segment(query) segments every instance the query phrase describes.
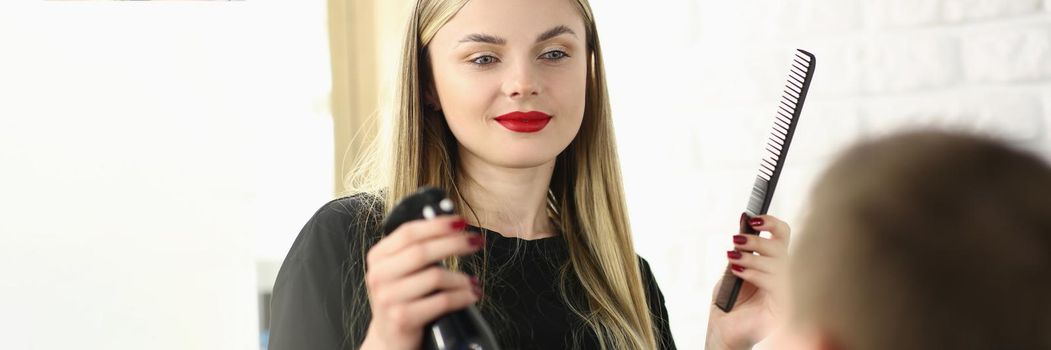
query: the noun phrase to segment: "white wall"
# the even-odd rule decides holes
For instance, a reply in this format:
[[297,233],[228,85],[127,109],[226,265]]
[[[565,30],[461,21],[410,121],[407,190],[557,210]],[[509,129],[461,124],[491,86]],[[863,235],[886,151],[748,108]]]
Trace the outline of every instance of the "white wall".
[[332,193],[332,130],[327,108],[329,74],[324,1],[164,2],[76,2],[5,1],[0,7],[0,320],[5,349],[257,349],[258,343],[256,260],[280,261],[301,225]]
[[702,349],[711,291],[726,264],[724,250],[731,249],[730,236],[737,231],[736,220],[744,208],[758,165],[762,142],[767,137],[793,49],[804,48],[818,56],[818,70],[770,213],[797,224],[812,180],[835,153],[854,140],[921,125],[958,128],[996,134],[1051,158],[1051,1],[1027,0],[653,0],[640,7],[639,2],[593,1],[606,60],[609,83],[637,248],[651,262],[668,302],[672,328],[680,349]]

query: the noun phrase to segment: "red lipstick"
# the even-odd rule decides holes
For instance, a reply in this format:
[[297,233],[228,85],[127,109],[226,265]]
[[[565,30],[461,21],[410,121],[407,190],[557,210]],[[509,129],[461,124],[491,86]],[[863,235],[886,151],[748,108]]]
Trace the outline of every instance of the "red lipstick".
[[543,129],[548,123],[552,117],[542,112],[535,111],[527,112],[516,112],[518,111],[505,114],[494,119],[506,128],[515,132],[528,133],[537,132]]

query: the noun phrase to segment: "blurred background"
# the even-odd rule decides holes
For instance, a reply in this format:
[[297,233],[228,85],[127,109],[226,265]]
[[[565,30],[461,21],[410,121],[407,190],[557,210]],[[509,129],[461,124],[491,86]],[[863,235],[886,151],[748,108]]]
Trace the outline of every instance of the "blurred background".
[[[303,224],[325,201],[343,194],[342,177],[372,130],[367,122],[386,101],[409,5],[407,0],[87,1],[8,0],[0,4],[0,330],[9,349],[265,349],[268,294],[280,263]],[[603,47],[636,247],[650,262],[667,300],[673,333],[681,349],[701,349],[712,288],[725,266],[725,254],[748,196],[794,48],[807,49],[818,57],[818,67],[771,213],[797,224],[804,213],[810,183],[835,153],[854,141],[904,129],[945,128],[992,134],[1051,159],[1051,0],[653,0],[645,2],[593,1]]]

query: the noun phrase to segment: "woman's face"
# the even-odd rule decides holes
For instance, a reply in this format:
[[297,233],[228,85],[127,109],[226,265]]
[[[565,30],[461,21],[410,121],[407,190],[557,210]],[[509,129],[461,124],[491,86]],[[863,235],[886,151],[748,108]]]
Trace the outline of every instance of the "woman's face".
[[427,47],[439,105],[452,132],[460,144],[461,157],[473,157],[493,165],[515,168],[533,167],[553,161],[571,142],[580,128],[585,106],[586,57],[587,53],[585,28],[578,10],[570,0],[472,0],[438,31]]

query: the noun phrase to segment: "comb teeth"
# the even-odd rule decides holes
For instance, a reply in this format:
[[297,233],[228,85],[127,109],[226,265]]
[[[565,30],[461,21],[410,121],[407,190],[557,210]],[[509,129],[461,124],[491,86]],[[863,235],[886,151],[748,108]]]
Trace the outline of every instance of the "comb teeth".
[[757,178],[751,194],[747,210],[752,215],[763,214],[774,189],[782,166],[784,157],[792,137],[799,112],[806,95],[812,75],[814,59],[812,55],[802,50],[797,50],[793,58],[783,91],[776,109],[776,113],[770,135],[764,151]]
[[765,158],[760,168],[760,173],[764,180],[770,180],[774,175],[776,166],[782,155],[783,146],[792,132],[792,126],[797,115],[797,108],[807,80],[807,75],[813,60],[803,50],[798,50],[794,57],[782,97],[779,102],[767,150],[769,158]]

